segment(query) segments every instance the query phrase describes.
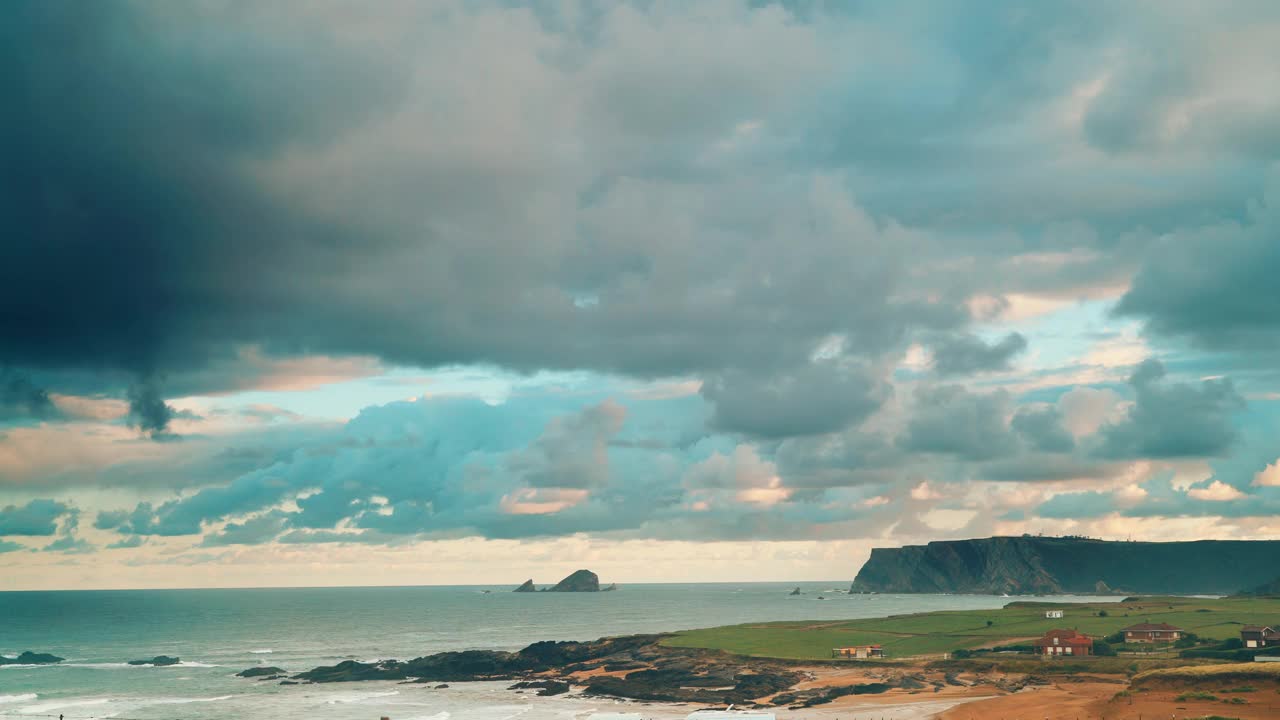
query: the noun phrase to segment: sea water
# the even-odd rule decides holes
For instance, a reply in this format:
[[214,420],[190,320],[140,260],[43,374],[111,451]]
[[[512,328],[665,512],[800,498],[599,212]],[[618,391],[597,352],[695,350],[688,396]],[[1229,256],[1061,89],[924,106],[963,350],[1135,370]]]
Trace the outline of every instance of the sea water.
[[[512,593],[510,587],[426,587],[0,592],[0,654],[12,657],[25,650],[54,653],[67,661],[47,666],[0,666],[0,720],[18,717],[113,718],[147,720],[199,720],[231,718],[254,720],[375,720],[384,715],[396,720],[527,720],[585,718],[593,711],[615,711],[629,707],[612,701],[577,697],[540,698],[507,690],[508,682],[454,683],[442,690],[430,685],[371,682],[284,686],[276,682],[233,677],[239,671],[257,665],[273,665],[292,673],[345,660],[406,659],[441,651],[465,649],[517,649],[537,640],[588,640],[610,635],[666,631],[768,620],[831,620],[937,610],[999,608],[1010,598],[968,595],[854,595],[841,592],[841,583],[800,583],[803,595],[788,595],[795,583],[628,585],[607,593]],[[127,663],[159,655],[178,656],[182,663],[168,667],[134,666]],[[1060,596],[1037,599],[1065,602],[1099,599]]]

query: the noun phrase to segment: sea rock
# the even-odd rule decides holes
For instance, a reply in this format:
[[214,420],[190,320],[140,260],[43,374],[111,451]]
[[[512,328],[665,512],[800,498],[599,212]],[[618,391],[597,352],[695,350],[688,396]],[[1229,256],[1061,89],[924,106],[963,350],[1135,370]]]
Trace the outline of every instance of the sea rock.
[[246,669],[236,674],[237,677],[250,678],[285,674],[284,670],[280,668],[272,666],[265,667],[259,666]]
[[34,653],[30,651],[24,651],[15,658],[0,656],[0,665],[29,664],[55,664],[64,661],[64,658],[54,655],[46,653]]
[[600,589],[601,592],[609,592],[618,590],[616,583],[612,583],[608,586]]
[[537,592],[537,589],[534,585],[532,579],[527,580],[512,592]]
[[801,591],[799,587],[795,587],[789,594],[791,596],[796,596],[801,595]]
[[180,662],[180,658],[160,655],[148,660],[132,660],[128,661],[129,665],[139,666],[146,665],[151,665],[159,667],[176,665]]
[[508,688],[509,690],[538,689],[537,696],[552,696],[567,693],[570,688],[570,683],[552,680],[539,680],[535,681],[523,681],[515,683]]
[[581,569],[572,573],[547,591],[552,592],[600,592],[599,578],[595,573],[585,569]]

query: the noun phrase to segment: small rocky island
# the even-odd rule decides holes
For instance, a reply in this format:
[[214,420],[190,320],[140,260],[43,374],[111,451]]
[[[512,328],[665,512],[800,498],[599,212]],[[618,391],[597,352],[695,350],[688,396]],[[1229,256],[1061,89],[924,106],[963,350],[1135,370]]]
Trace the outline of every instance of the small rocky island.
[[546,591],[551,592],[600,592],[599,578],[594,572],[580,568]]
[[64,658],[54,655],[46,653],[34,653],[30,651],[25,651],[16,657],[12,657],[0,656],[0,665],[31,665],[54,664],[64,661]]
[[[581,569],[572,573],[550,588],[544,588],[541,592],[596,592],[617,590],[615,584],[602,589],[597,575],[589,570]],[[530,578],[514,590],[514,592],[539,592]]]
[[132,660],[128,661],[128,665],[139,666],[150,665],[158,667],[177,665],[180,661],[180,658],[161,655],[149,659],[137,660]]

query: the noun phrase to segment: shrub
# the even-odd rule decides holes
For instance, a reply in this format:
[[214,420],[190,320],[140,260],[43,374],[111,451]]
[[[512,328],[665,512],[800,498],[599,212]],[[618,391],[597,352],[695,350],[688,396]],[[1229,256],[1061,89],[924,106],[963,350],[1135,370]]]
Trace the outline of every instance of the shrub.
[[1098,617],[1108,617],[1109,613],[1104,609],[1103,610],[1099,610],[1097,614]]
[[951,657],[954,659],[965,659],[973,657],[973,651],[966,649],[958,649],[951,652]]
[[1188,633],[1175,642],[1173,646],[1180,649],[1193,647],[1199,644],[1199,639],[1197,635],[1193,633]]
[[1104,641],[1099,640],[1094,642],[1093,649],[1093,655],[1102,656],[1106,657],[1111,656],[1116,656],[1116,651],[1110,644]]
[[1183,702],[1191,700],[1216,701],[1220,699],[1215,695],[1205,691],[1192,691],[1185,692],[1175,697],[1175,702]]
[[1123,644],[1125,639],[1123,631],[1118,631],[1105,637],[1104,640],[1109,643],[1114,644]]

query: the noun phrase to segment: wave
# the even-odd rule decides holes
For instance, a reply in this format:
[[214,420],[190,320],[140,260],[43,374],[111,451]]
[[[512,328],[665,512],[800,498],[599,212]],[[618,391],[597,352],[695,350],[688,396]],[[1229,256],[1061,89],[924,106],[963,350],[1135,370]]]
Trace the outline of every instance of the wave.
[[36,700],[39,696],[35,693],[24,693],[26,694],[6,695],[0,695],[0,703],[21,702]]
[[19,709],[17,713],[24,714],[40,714],[49,711],[72,707],[77,707],[106,704],[112,701],[108,698],[94,698],[96,699],[76,700],[62,700],[26,706]]
[[160,705],[183,704],[213,702],[225,700],[235,697],[233,694],[209,698],[164,698],[152,700],[147,700],[144,704],[151,705]]
[[344,693],[326,700],[325,703],[331,705],[361,702],[365,700],[399,695],[399,691],[391,690],[393,691],[380,691]]
[[273,653],[273,650],[269,648],[264,649],[254,649],[247,651],[251,654],[268,654]]
[[451,713],[447,711],[442,711],[433,715],[417,716],[404,719],[406,720],[449,720],[451,717]]

